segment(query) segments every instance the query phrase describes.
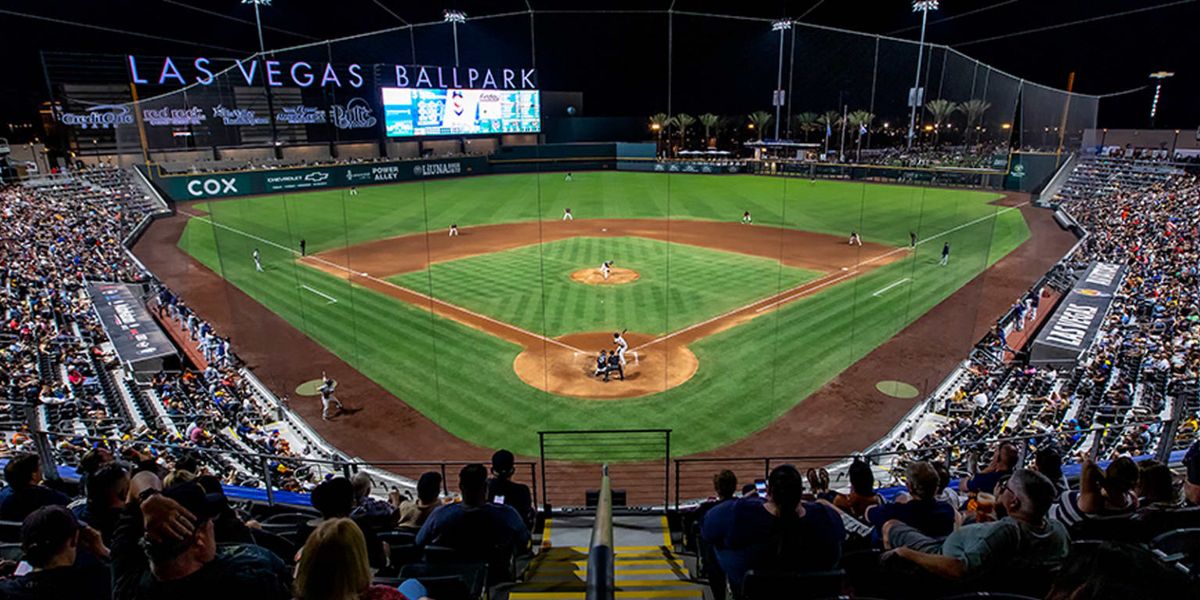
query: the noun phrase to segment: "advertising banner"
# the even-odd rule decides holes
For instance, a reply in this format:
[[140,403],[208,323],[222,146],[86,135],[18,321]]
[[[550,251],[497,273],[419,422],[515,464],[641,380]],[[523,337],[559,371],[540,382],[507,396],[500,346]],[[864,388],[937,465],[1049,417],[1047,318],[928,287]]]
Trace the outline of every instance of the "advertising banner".
[[151,315],[141,300],[141,287],[118,283],[92,283],[87,286],[87,291],[102,325],[120,360],[133,366],[136,372],[156,372],[164,368],[178,368],[179,360],[176,348]]
[[490,172],[488,161],[483,157],[464,157],[464,158],[366,163],[362,164],[222,173],[166,175],[152,171],[151,178],[161,191],[174,201],[311,191],[434,178],[482,174]]
[[1126,269],[1124,265],[1108,263],[1093,262],[1046,322],[1031,345],[1030,363],[1035,365],[1058,366],[1073,366],[1094,341],[1122,281]]

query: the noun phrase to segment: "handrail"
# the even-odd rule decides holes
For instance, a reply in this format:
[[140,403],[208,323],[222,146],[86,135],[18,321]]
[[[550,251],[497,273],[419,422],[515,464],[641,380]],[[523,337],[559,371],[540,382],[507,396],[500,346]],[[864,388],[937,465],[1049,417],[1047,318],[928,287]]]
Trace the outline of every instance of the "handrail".
[[602,468],[602,478],[589,549],[585,600],[613,600],[615,593],[614,557],[611,482],[606,463]]

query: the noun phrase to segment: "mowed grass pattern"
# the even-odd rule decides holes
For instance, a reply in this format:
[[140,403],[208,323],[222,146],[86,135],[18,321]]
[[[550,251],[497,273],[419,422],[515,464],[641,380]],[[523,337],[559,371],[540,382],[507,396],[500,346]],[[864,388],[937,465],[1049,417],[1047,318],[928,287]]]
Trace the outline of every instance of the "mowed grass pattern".
[[[820,273],[780,265],[779,261],[680,244],[630,237],[606,238],[581,237],[436,264],[430,270],[395,276],[391,281],[414,290],[427,289],[431,280],[435,297],[512,324],[553,337],[577,332],[628,330],[650,334],[661,334],[685,327],[775,293],[781,287],[786,290],[818,277]],[[602,261],[617,258],[617,266],[638,271],[640,278],[633,283],[609,286],[583,284],[569,279],[572,272],[582,269],[597,269]]]
[[[507,447],[526,455],[536,455],[538,430],[600,428],[672,428],[672,452],[681,455],[717,448],[761,429],[1019,245],[1030,234],[1019,212],[988,204],[997,195],[977,192],[755,177],[576,172],[574,182],[564,183],[559,175],[498,176],[365,188],[352,199],[334,191],[211,202],[212,218],[191,219],[179,246],[347,362],[455,435],[487,447]],[[702,365],[694,378],[678,388],[638,399],[597,402],[548,395],[520,382],[510,367],[520,348],[497,338],[295,263],[291,250],[300,238],[326,249],[376,238],[422,231],[426,209],[431,227],[444,227],[447,214],[462,224],[560,217],[564,197],[579,216],[638,217],[673,216],[734,221],[750,205],[756,221],[843,235],[854,228],[868,240],[905,245],[911,229],[930,239],[900,261],[785,306],[693,345]],[[969,341],[976,311],[970,310],[945,326],[945,341]],[[937,265],[943,239],[952,242],[952,259],[946,268]],[[258,246],[268,272],[256,274],[250,256]],[[911,280],[875,297],[874,292],[906,278]],[[334,304],[301,286],[307,286],[340,300]],[[354,403],[353,390],[344,390],[347,401]]]

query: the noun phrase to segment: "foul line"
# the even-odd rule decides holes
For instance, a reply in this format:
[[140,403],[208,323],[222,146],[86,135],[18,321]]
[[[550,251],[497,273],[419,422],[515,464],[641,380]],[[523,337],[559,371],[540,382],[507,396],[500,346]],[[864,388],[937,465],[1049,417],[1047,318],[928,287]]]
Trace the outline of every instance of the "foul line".
[[339,302],[337,299],[330,296],[311,287],[307,285],[301,285],[300,287],[325,298],[330,301],[326,305]]
[[[349,273],[352,277],[356,275],[416,296],[440,305],[504,327],[530,337],[557,345],[573,352],[586,353],[582,350],[555,339],[538,334],[513,325],[446,302],[371,275],[365,272],[355,272],[348,268],[318,257],[314,255],[307,258]],[[296,250],[227,225],[216,223],[206,217],[179,208],[178,211],[198,220],[277,248],[295,255],[301,254]]]
[[877,291],[872,294],[873,297],[878,297],[882,294],[894,288],[907,282],[911,281],[911,278],[906,277],[891,284]]

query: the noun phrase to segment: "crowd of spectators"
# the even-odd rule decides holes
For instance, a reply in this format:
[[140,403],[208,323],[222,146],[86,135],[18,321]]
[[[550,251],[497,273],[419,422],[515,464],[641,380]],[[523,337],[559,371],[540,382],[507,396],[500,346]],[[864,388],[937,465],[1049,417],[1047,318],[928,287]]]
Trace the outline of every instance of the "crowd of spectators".
[[856,163],[900,167],[995,169],[994,161],[997,155],[1007,157],[1007,148],[997,144],[981,144],[970,146],[926,146],[910,148],[894,147],[864,150],[851,161]]

